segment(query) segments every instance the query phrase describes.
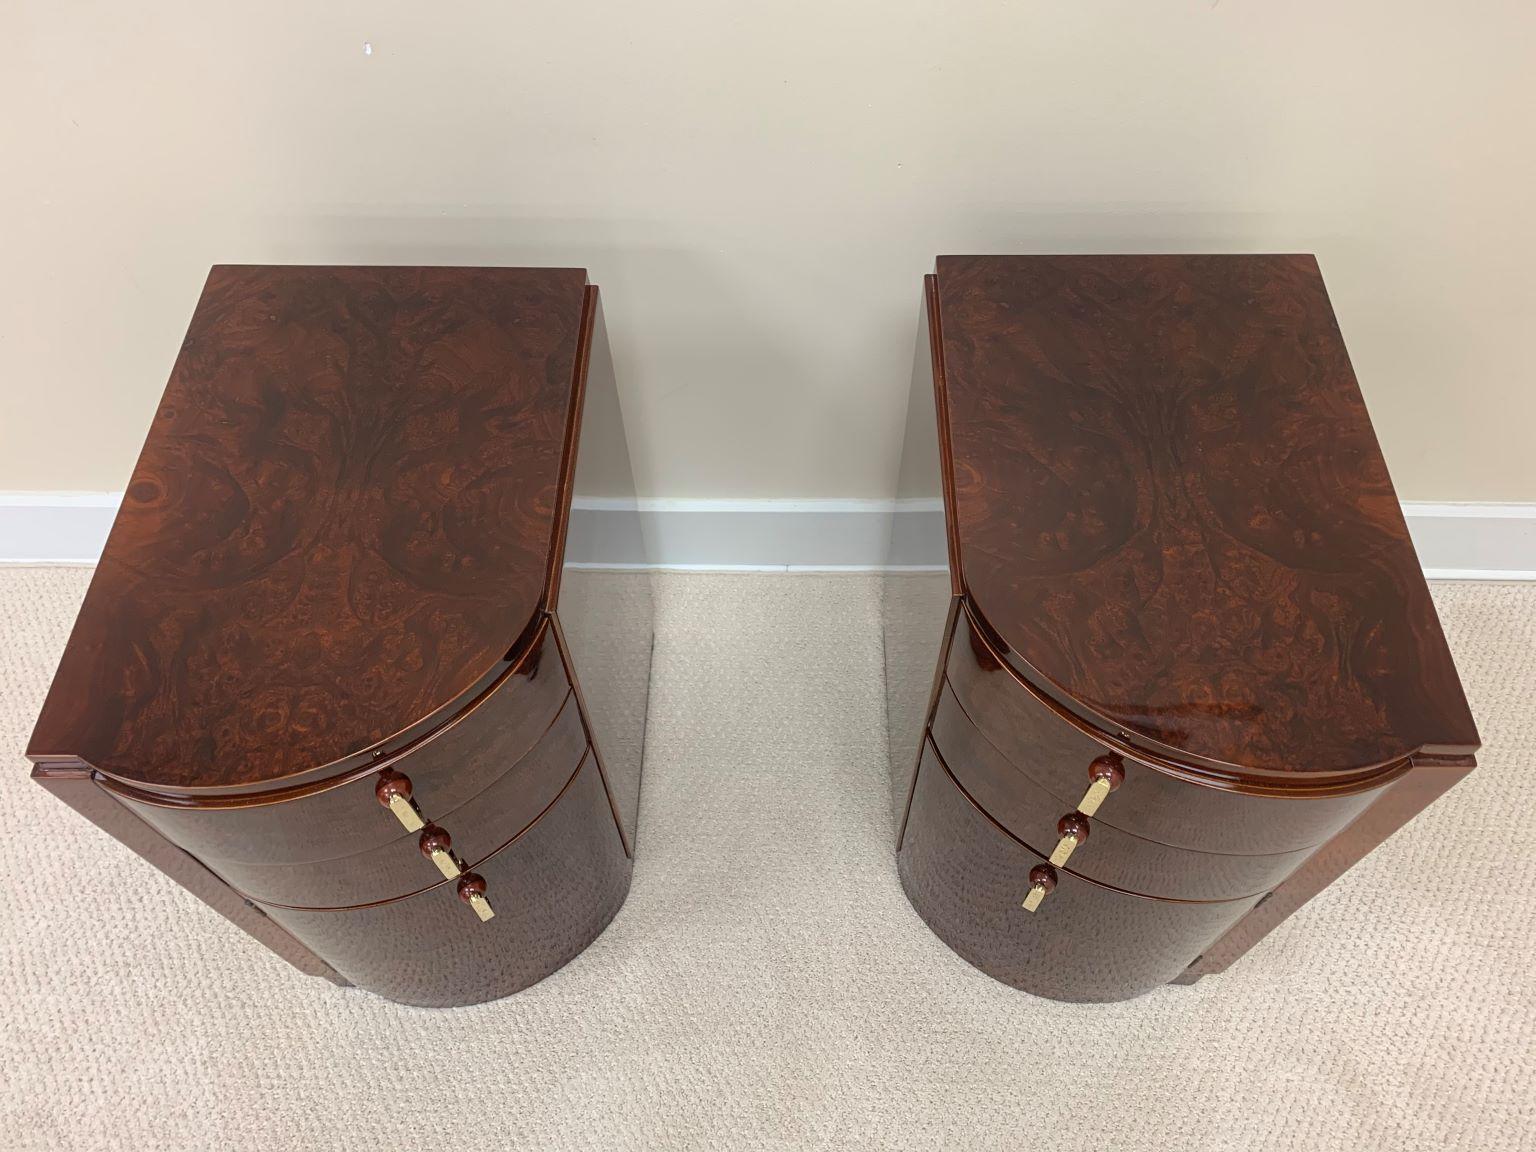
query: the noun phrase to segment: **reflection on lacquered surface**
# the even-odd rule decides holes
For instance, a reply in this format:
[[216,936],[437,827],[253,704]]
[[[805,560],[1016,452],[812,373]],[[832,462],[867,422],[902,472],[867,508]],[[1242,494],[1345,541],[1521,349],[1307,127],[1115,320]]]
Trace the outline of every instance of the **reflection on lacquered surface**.
[[595,742],[618,808],[626,842],[633,850],[641,778],[653,634],[653,610],[646,525],[639,509],[614,369],[600,307],[596,307],[564,564],[556,613],[569,649]]
[[[124,804],[182,848],[214,866],[239,887],[246,882],[241,865],[298,867],[358,855],[410,836],[375,796],[377,774],[371,771],[348,783],[273,803],[252,804],[235,797],[222,804],[212,800],[189,807],[140,802],[127,792],[111,788]],[[440,819],[482,793],[539,743],[560,711],[570,690],[553,641],[546,635],[535,640],[535,647],[496,685],[391,766],[413,780],[416,801],[427,819]],[[252,891],[272,899],[277,896],[256,886]]]
[[1035,994],[1072,1002],[1115,1001],[1140,995],[1178,976],[1205,946],[1221,935],[1258,901],[1258,895],[1236,900],[1193,902],[1152,899],[1093,883],[1065,869],[1057,870],[1057,883],[1037,912],[1024,911],[1021,901],[1031,888],[1031,873],[1045,858],[1008,835],[964,795],[930,745],[923,759],[898,864],[902,884],[915,909],[935,933],[959,955],[999,981]]
[[920,318],[901,459],[894,487],[896,499],[891,520],[882,602],[889,765],[896,822],[900,826],[938,674],[952,594],[942,492],[941,464],[929,335],[928,301],[926,295]]
[[[1085,833],[1065,868],[1105,885],[1145,895],[1184,900],[1233,900],[1268,891],[1303,863],[1313,849],[1265,854],[1209,852],[1171,845],[1125,832],[1101,817],[1105,810],[1119,811],[1123,784],[1091,820],[1083,816],[1078,825]],[[1078,797],[1067,799],[1052,793],[1022,769],[1010,764],[966,715],[952,690],[945,686],[932,722],[931,739],[946,767],[975,803],[1018,840],[1049,853],[1064,833],[1062,821],[1075,811]]]
[[[414,791],[430,827],[448,836],[450,849],[463,861],[475,862],[489,855],[538,818],[560,793],[588,752],[587,740],[573,695],[569,694],[558,716],[534,748],[505,770],[498,779],[457,808],[439,810],[429,790]],[[235,863],[205,858],[204,863],[245,895],[260,902],[312,908],[343,907],[397,898],[427,889],[443,880],[439,871],[421,849],[421,833],[409,832],[373,850],[318,862]],[[372,806],[377,815],[401,827],[388,809],[375,801]],[[496,759],[493,749],[476,759]]]
[[489,858],[470,865],[484,880],[493,918],[482,923],[450,882],[399,900],[362,907],[332,910],[267,907],[266,912],[356,985],[401,1003],[432,1007],[472,1004],[509,995],[537,982],[574,958],[602,931],[625,900],[631,868],[612,826],[600,780],[590,756],[547,812],[521,836]]

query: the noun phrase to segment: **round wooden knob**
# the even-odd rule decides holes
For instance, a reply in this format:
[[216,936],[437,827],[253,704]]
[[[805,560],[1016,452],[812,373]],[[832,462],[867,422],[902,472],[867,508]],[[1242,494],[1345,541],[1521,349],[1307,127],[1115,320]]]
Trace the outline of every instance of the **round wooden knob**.
[[412,795],[412,786],[408,777],[392,770],[381,771],[374,793],[380,804],[389,807],[394,800],[409,801]]
[[1074,811],[1063,816],[1058,822],[1058,835],[1062,837],[1072,837],[1080,844],[1088,839],[1090,822],[1087,817],[1078,812]]
[[447,853],[451,848],[451,837],[446,830],[436,825],[428,825],[421,835],[419,842],[420,852],[429,858],[438,852]]
[[1111,753],[1097,757],[1089,766],[1090,781],[1106,781],[1111,792],[1119,788],[1124,779],[1123,761],[1120,756]]
[[1041,887],[1047,894],[1054,890],[1057,884],[1057,876],[1054,868],[1047,864],[1039,864],[1032,868],[1029,874],[1029,880],[1032,887]]
[[475,873],[466,873],[459,880],[457,884],[457,891],[460,898],[467,903],[473,903],[473,898],[477,896],[483,897],[487,888],[487,883],[483,877]]

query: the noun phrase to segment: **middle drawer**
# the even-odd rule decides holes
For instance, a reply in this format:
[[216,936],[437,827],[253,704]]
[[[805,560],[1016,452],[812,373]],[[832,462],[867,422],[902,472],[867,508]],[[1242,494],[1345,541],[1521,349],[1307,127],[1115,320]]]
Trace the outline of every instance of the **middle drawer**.
[[[424,831],[400,836],[383,845],[352,855],[323,861],[262,863],[204,858],[204,863],[245,895],[267,904],[307,908],[338,908],[403,897],[440,883],[445,876],[421,848],[422,836],[439,830],[449,835],[452,853],[466,863],[485,857],[535,821],[554,800],[577,769],[588,746],[575,694],[569,693],[557,717],[537,744],[480,792],[449,811],[426,810],[428,822]],[[397,766],[409,773],[409,758]]]
[[[1148,841],[1098,820],[1078,816],[1087,831],[1063,867],[1082,876],[1122,890],[1143,895],[1183,900],[1216,901],[1255,896],[1270,890],[1310,856],[1314,848],[1266,855],[1240,855],[1205,852]],[[1061,837],[1060,821],[1075,811],[1075,801],[1054,796],[1004,758],[971,721],[946,682],[930,730],[941,759],[965,790],[1002,826],[1042,855],[1050,858]]]

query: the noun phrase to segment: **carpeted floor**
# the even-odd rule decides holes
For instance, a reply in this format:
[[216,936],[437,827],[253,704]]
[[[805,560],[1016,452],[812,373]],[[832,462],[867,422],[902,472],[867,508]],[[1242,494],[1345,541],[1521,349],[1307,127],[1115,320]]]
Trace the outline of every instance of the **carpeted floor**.
[[465,1150],[485,1148],[1536,1149],[1536,585],[1439,584],[1435,594],[1486,744],[1479,771],[1223,975],[1114,1006],[1063,1006],[997,985],[953,955],[917,920],[895,878],[885,781],[876,586],[870,576],[667,576],[660,581],[658,646],[637,868],[628,904],[590,950],[544,983],[501,1003],[450,1011],[408,1009],[299,975],[29,781],[21,752],[90,573],[75,569],[0,570],[0,744],[12,754],[1,790],[9,825],[0,843],[0,1144],[7,1148]]

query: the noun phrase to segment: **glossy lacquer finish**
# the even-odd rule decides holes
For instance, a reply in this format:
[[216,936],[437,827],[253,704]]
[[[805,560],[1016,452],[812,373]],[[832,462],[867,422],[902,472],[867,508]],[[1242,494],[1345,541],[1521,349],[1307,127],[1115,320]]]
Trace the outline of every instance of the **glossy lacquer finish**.
[[541,610],[583,311],[585,277],[581,270],[216,267],[210,275],[28,749],[32,758],[73,757],[119,779],[177,791],[258,786],[324,771],[444,709],[494,672]]
[[[341,907],[397,898],[434,886],[443,876],[420,849],[426,830],[406,832],[386,808],[372,801],[376,823],[385,825],[392,838],[375,848],[342,857],[292,863],[277,857],[251,862],[202,856],[203,862],[244,895],[264,903],[316,908]],[[466,861],[485,857],[535,820],[561,791],[589,749],[575,698],[568,695],[563,707],[532,749],[504,765],[504,771],[483,789],[456,806],[434,805],[430,793],[419,803],[427,828],[448,833],[453,851]]]
[[[1104,818],[1106,810],[1121,811],[1123,787],[1092,818],[1080,817],[1086,835],[1070,857],[1067,869],[1106,885],[1151,896],[1190,900],[1222,900],[1262,895],[1306,861],[1312,849],[1259,855],[1200,851],[1167,844],[1125,832]],[[933,741],[946,766],[970,797],[1014,837],[1047,853],[1060,839],[1062,820],[1073,815],[1087,783],[1086,764],[1078,775],[1076,795],[1066,800],[1044,789],[1027,774],[1011,765],[972,723],[947,687],[940,696],[931,731]]]
[[297,866],[358,856],[409,835],[389,809],[377,803],[375,791],[380,771],[403,771],[412,782],[413,796],[425,819],[439,819],[460,807],[504,775],[543,739],[571,692],[551,631],[548,627],[535,645],[499,680],[441,726],[431,730],[400,754],[373,761],[352,773],[293,789],[197,798],[129,788],[105,777],[102,784],[140,817],[202,860],[213,863],[234,882],[240,866]]
[[1035,677],[1106,727],[1193,761],[1236,766],[1252,775],[1342,772],[1392,762],[1415,752],[1472,752],[1479,741],[1315,261],[1309,256],[943,257],[938,270],[944,373],[955,468],[955,510],[965,586],[1026,676]]
[[416,1004],[468,1003],[514,992],[557,968],[600,932],[625,897],[639,788],[652,623],[643,546],[606,586],[566,548],[582,496],[615,514],[586,531],[583,546],[602,560],[637,530],[633,479],[597,292],[579,269],[215,268],[206,288],[29,749],[40,782],[300,968]]
[[1285,853],[1314,848],[1334,835],[1374,801],[1380,789],[1400,776],[1402,768],[1370,775],[1362,791],[1352,776],[1346,777],[1348,791],[1318,795],[1288,794],[1285,805],[1276,806],[1273,796],[1216,787],[1190,787],[1191,779],[1176,762],[1137,759],[1126,743],[1085,727],[1067,711],[1029,685],[1003,661],[968,612],[962,614],[948,652],[947,682],[968,716],[1011,765],[1062,801],[1075,806],[1087,785],[1089,765],[1105,754],[1117,756],[1125,778],[1096,814],[1096,820],[1148,839],[1202,851],[1233,854]]
[[947,456],[940,457],[947,444],[940,432],[942,409],[936,404],[937,296],[927,284],[921,306],[899,468],[893,484],[895,499],[888,529],[887,561],[882,580],[883,649],[891,796],[898,827],[903,820],[924,732],[936,696],[954,612],[958,609],[958,583],[952,572],[945,505]]
[[[901,877],[913,904],[940,936],[985,971],[1020,988],[1062,999],[1118,999],[1219,971],[1467,772],[1478,740],[1314,260],[1304,256],[944,257],[928,281],[898,497],[937,470],[923,496],[945,521],[922,529],[930,554],[946,553],[951,599],[887,596],[888,693],[892,650],[907,654],[890,708]],[[931,688],[919,692],[921,647],[891,642],[900,633],[941,637]],[[923,738],[931,738],[915,792],[903,785]],[[891,605],[915,608],[893,628]]]
[[573,432],[575,461],[565,545],[555,598],[561,638],[579,672],[577,688],[593,730],[594,747],[615,802],[627,846],[634,851],[653,643],[653,611],[649,567],[649,527],[639,507],[615,372],[600,305],[594,290],[584,348],[584,397]]
[[1176,978],[1205,944],[1219,936],[1260,898],[1212,902],[1155,900],[1098,884],[1060,869],[1056,885],[1037,912],[1024,911],[1020,902],[1031,886],[1030,873],[1045,862],[1045,856],[1011,837],[967,797],[929,746],[923,756],[898,865],[903,884],[917,911],[941,939],[965,959],[1002,981],[1054,999],[1073,1001],[1117,1000]]
[[443,880],[431,888],[400,900],[333,911],[266,906],[269,917],[302,939],[347,980],[399,1002],[431,1007],[477,1003],[520,991],[576,957],[605,927],[624,902],[632,866],[613,827],[609,801],[590,755],[554,804],[535,823],[489,858],[469,862],[473,873],[481,877],[495,916],[482,924],[466,906],[453,881]]

